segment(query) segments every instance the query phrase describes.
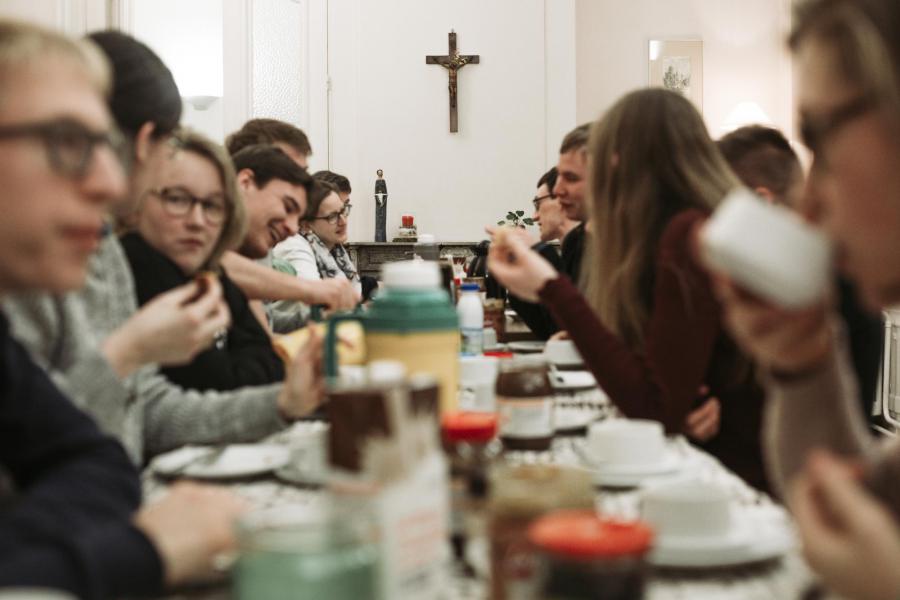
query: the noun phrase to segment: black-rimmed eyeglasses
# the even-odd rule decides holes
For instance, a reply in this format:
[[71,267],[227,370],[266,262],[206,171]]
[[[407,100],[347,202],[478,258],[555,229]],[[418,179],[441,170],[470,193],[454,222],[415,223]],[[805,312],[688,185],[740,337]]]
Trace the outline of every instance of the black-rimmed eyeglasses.
[[555,196],[552,194],[548,194],[541,196],[537,196],[533,198],[532,203],[535,211],[538,211],[540,207],[542,201],[549,199],[555,199]]
[[61,118],[47,121],[0,126],[0,139],[23,138],[31,137],[40,139],[45,148],[51,168],[60,175],[79,180],[86,176],[91,166],[95,148],[99,146],[108,146],[121,161],[124,154],[124,137],[115,129],[101,132],[93,131],[83,124],[72,118]]
[[347,203],[341,211],[334,212],[322,217],[314,217],[309,220],[324,220],[332,225],[336,225],[341,218],[346,222],[352,209],[352,205]]
[[199,205],[204,218],[209,225],[219,225],[225,220],[226,211],[223,200],[220,195],[215,195],[205,198],[200,198],[193,195],[184,188],[178,186],[147,190],[161,200],[164,210],[173,217],[183,217],[191,213],[195,205]]

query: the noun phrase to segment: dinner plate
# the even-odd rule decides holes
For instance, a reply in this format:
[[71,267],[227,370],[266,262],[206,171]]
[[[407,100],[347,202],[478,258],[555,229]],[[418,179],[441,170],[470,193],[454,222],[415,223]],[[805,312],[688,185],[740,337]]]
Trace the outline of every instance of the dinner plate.
[[508,349],[513,352],[522,353],[539,353],[543,351],[545,344],[543,341],[530,340],[528,341],[516,341],[508,343]]
[[284,466],[289,461],[289,451],[286,447],[264,444],[235,444],[222,448],[189,446],[157,457],[151,465],[155,473],[165,476],[180,476],[204,479],[227,479],[253,476],[263,474]]
[[559,390],[576,390],[593,388],[597,386],[597,382],[593,375],[588,371],[556,371],[550,375],[551,386]]
[[789,527],[784,518],[771,514],[755,514],[750,510],[738,512],[734,517],[734,525],[730,531],[721,536],[704,538],[658,536],[654,541],[654,546],[648,557],[648,562],[656,566],[679,568],[705,568],[728,567],[771,560],[780,557],[794,546]]

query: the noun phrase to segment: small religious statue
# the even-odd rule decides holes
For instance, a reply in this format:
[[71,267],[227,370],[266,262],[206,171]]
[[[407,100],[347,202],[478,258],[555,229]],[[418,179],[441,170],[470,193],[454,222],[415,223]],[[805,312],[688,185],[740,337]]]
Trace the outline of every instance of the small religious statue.
[[448,34],[449,40],[449,51],[448,55],[440,56],[430,55],[426,56],[426,64],[437,64],[445,68],[448,72],[449,82],[448,89],[449,93],[450,115],[450,132],[458,132],[457,94],[458,86],[458,70],[469,64],[480,64],[480,55],[461,55],[457,49],[456,34],[453,30]]
[[386,221],[387,199],[388,197],[386,183],[383,177],[383,171],[378,168],[375,186],[375,242],[386,242]]

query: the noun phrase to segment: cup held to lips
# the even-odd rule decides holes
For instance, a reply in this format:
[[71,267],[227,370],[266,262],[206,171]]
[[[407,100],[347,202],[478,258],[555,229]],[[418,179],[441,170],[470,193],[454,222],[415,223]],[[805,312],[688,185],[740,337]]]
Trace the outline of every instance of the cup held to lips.
[[591,424],[588,433],[587,448],[591,459],[606,464],[621,466],[648,466],[660,463],[665,457],[665,436],[663,426],[657,421],[634,419],[611,419]]
[[726,274],[740,285],[763,298],[787,308],[799,308],[811,305],[825,297],[832,279],[832,247],[824,234],[804,222],[796,214],[785,208],[769,204],[742,186],[731,191],[704,227],[701,242],[704,259],[709,266]]
[[712,483],[695,480],[680,480],[652,486],[643,492],[641,504],[641,518],[653,526],[660,538],[670,537],[703,539],[725,536],[732,529],[733,521],[731,502],[726,491]]

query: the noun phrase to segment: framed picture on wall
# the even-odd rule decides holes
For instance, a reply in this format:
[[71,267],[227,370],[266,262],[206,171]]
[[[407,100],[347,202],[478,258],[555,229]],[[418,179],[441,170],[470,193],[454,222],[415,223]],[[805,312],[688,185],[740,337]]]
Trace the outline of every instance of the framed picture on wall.
[[662,87],[680,93],[692,101],[701,113],[703,108],[703,46],[701,40],[649,40],[649,75],[648,86],[653,87]]

